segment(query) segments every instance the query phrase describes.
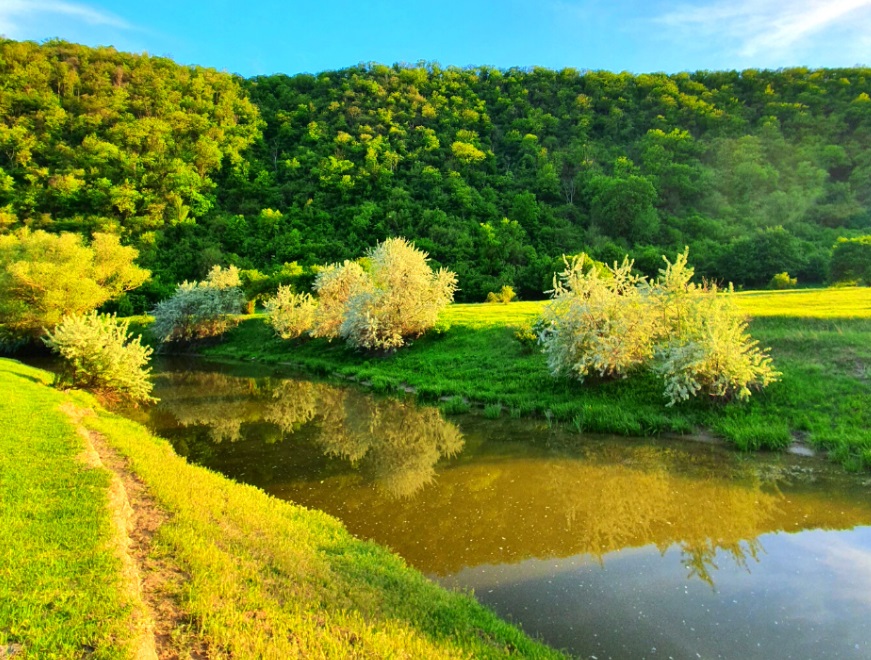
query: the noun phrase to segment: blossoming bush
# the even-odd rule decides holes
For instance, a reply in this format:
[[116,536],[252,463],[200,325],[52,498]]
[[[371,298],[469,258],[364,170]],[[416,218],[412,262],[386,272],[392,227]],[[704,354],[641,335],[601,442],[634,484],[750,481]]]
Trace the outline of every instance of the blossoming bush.
[[317,307],[317,302],[310,293],[296,294],[291,286],[280,285],[274,297],[266,301],[265,307],[269,322],[282,339],[294,339],[311,330],[314,324]]
[[312,337],[324,337],[331,340],[340,336],[340,330],[345,318],[346,307],[351,298],[369,292],[372,287],[371,278],[359,263],[346,260],[343,264],[332,264],[324,268],[317,274],[313,287],[317,295],[318,303],[310,333]]
[[239,314],[245,301],[241,286],[238,269],[231,265],[227,270],[215,265],[210,272],[206,280],[197,283],[185,282],[178,286],[173,296],[157,304],[152,313],[154,320],[151,330],[161,343],[186,343],[222,335],[235,322],[234,315]]
[[604,276],[598,269],[584,269],[582,260],[574,259],[556,280],[552,299],[542,314],[543,325],[539,335],[552,375],[568,374],[582,381],[592,374],[601,377],[625,377],[634,370],[649,369],[663,378],[665,395],[670,406],[702,393],[717,399],[747,399],[753,390],[767,386],[779,377],[768,356],[747,333],[747,324],[739,315],[731,299],[731,289],[722,292],[715,286],[702,286],[692,283],[693,269],[687,265],[688,250],[672,263],[668,261],[654,282],[632,273],[632,262],[625,258],[621,265],[614,264]]
[[47,332],[43,342],[65,359],[57,382],[122,396],[137,402],[155,401],[151,395],[152,386],[148,364],[152,349],[141,345],[139,336],[131,340],[128,335],[128,320],[118,320],[114,315],[107,315],[91,312],[84,314],[74,314],[65,316],[53,332]]
[[430,268],[427,255],[402,238],[386,239],[369,253],[370,267],[370,286],[362,288],[349,298],[339,332],[351,346],[377,350],[393,350],[403,346],[411,339],[418,337],[437,324],[439,312],[452,301],[457,287],[456,274],[443,268],[435,272]]
[[542,316],[544,328],[540,335],[550,370],[555,375],[570,375],[582,381],[592,374],[601,377],[625,377],[630,371],[647,363],[654,355],[654,342],[658,334],[657,319],[649,313],[649,286],[644,277],[632,274],[632,262],[627,259],[620,265],[615,264],[605,276],[598,268],[585,268],[586,260],[581,255],[566,263],[567,269],[555,278],[551,302],[545,307]]
[[777,380],[780,374],[774,370],[771,359],[749,335],[746,323],[734,305],[731,288],[722,292],[714,285],[700,286],[691,282],[694,270],[687,265],[688,251],[684,251],[672,264],[666,259],[666,265],[652,289],[652,304],[662,323],[662,330],[657,341],[652,369],[663,379],[669,406],[702,393],[716,399],[748,399],[752,389],[760,389]]

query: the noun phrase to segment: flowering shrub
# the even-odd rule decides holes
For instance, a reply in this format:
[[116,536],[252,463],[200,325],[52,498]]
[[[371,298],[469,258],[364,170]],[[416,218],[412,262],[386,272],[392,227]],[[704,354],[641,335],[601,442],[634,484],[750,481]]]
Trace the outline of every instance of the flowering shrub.
[[662,317],[663,331],[657,341],[653,371],[663,378],[669,406],[701,393],[719,399],[748,399],[752,389],[759,389],[777,380],[780,374],[774,370],[770,358],[747,333],[747,324],[739,314],[731,298],[732,290],[721,291],[714,285],[700,286],[691,282],[694,272],[687,264],[688,250],[671,263],[666,259],[666,265],[653,288],[652,302],[656,313]]
[[314,324],[317,307],[317,302],[309,293],[295,294],[292,287],[280,285],[274,297],[266,301],[265,306],[269,322],[282,339],[294,339],[311,330]]
[[236,322],[232,315],[241,313],[244,302],[244,295],[241,289],[238,270],[233,266],[226,269],[216,266],[210,272],[207,280],[196,283],[185,282],[178,286],[173,296],[157,304],[152,313],[154,320],[151,330],[161,343],[176,342],[191,342],[221,335]]
[[53,332],[48,332],[43,340],[45,344],[61,355],[64,361],[58,382],[117,394],[138,402],[155,401],[151,396],[152,384],[149,379],[150,369],[147,365],[153,349],[141,345],[139,336],[131,340],[128,336],[128,321],[118,319],[113,315],[91,313],[66,315]]
[[539,336],[547,357],[549,368],[554,375],[569,374],[582,381],[591,374],[601,377],[624,377],[632,370],[647,363],[653,357],[655,340],[658,333],[657,319],[649,313],[648,285],[644,277],[632,274],[632,262],[627,259],[621,264],[608,269],[609,275],[605,276],[596,268],[584,268],[585,261],[580,257],[566,263],[566,270],[555,278],[551,301],[543,311],[544,329]]
[[402,238],[387,239],[369,253],[370,267],[370,286],[361,288],[348,299],[339,333],[351,346],[380,350],[393,350],[406,344],[408,339],[417,337],[436,325],[440,311],[452,301],[457,287],[456,274],[445,269],[434,271],[429,267],[427,255]]
[[344,321],[347,304],[352,297],[368,292],[372,287],[371,279],[359,263],[347,261],[341,264],[333,264],[326,267],[317,274],[313,287],[319,298],[310,335],[314,337],[325,337],[331,340],[340,336],[340,329]]
[[653,284],[642,276],[632,275],[632,262],[625,259],[622,265],[609,267],[609,276],[603,277],[596,268],[585,272],[575,259],[556,280],[552,300],[541,315],[545,325],[539,334],[552,374],[569,374],[582,381],[589,375],[626,377],[633,369],[648,368],[663,378],[668,406],[700,394],[721,399],[748,399],[752,390],[765,387],[779,377],[767,355],[750,336],[730,297],[732,291],[720,292],[716,286],[700,286],[691,282],[694,270],[687,265],[688,252],[684,251],[673,263],[668,261]]

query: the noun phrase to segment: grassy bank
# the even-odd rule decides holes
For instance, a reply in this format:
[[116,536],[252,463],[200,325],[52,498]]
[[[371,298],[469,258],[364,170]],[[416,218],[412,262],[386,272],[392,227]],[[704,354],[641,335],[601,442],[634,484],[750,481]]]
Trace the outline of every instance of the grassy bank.
[[109,475],[106,471],[93,469],[80,459],[85,444],[59,406],[67,399],[47,387],[51,375],[0,359],[0,528],[4,537],[0,551],[0,657],[83,657],[93,650],[97,658],[124,658],[130,649],[131,599],[124,595],[120,561],[113,549],[111,517],[108,510]]
[[666,409],[660,383],[652,376],[639,376],[627,380],[585,385],[549,377],[544,356],[521,345],[514,337],[515,330],[538,315],[542,302],[452,305],[443,316],[451,328],[443,334],[424,337],[409,348],[388,357],[374,357],[345,348],[344,343],[321,340],[286,342],[276,338],[261,316],[246,317],[222,344],[203,350],[206,355],[287,364],[320,374],[334,374],[361,380],[382,392],[412,387],[423,400],[457,397],[443,404],[448,411],[462,411],[469,401],[489,406],[490,414],[540,415],[570,424],[581,431],[642,435],[710,429],[744,449],[783,448],[798,438],[831,452],[835,458],[854,470],[871,465],[871,384],[867,375],[871,357],[871,288],[739,293],[735,299],[751,319],[751,333],[770,351],[783,375],[782,381],[755,395],[748,404],[694,401]]
[[[219,658],[358,657],[554,657],[556,653],[535,643],[466,596],[439,589],[384,548],[353,538],[338,521],[325,514],[289,504],[185,462],[162,440],[151,436],[143,427],[102,410],[90,396],[77,392],[62,393],[46,387],[47,374],[11,361],[0,359],[0,520],[5,538],[0,559],[0,658],[12,652],[16,658],[132,657],[140,647],[135,639],[142,630],[152,631],[158,654]],[[130,549],[142,584],[142,602],[129,588],[123,548],[113,540],[112,482],[123,478],[134,503]],[[82,459],[93,445],[106,467]],[[137,610],[145,611],[146,625],[137,624]]]

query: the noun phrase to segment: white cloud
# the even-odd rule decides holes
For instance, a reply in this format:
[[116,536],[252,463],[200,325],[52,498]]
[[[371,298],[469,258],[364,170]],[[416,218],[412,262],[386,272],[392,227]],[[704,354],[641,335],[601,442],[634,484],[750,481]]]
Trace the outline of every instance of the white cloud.
[[[794,0],[787,2],[780,0],[717,0],[705,6],[681,6],[654,19],[657,24],[675,30],[685,38],[725,41],[739,57],[750,58],[765,56],[791,56],[807,49],[813,38],[835,31],[852,35],[855,39],[855,45],[865,46],[865,36],[871,26],[871,0]],[[850,43],[841,43],[841,47],[850,48]]]
[[[0,33],[10,38],[19,39],[27,38],[26,27],[36,22],[52,18],[70,19],[94,26],[103,26],[121,29],[132,29],[131,25],[121,18],[107,12],[79,3],[62,0],[0,0]],[[54,35],[43,35],[47,37]]]

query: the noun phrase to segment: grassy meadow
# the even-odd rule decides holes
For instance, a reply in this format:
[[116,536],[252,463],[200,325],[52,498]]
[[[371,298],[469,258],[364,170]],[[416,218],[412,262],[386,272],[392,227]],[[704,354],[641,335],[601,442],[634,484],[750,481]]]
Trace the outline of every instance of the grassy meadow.
[[[450,592],[435,585],[384,548],[353,538],[335,518],[272,498],[254,487],[238,484],[176,456],[168,442],[150,435],[142,426],[104,411],[89,394],[51,390],[47,373],[7,360],[0,360],[0,520],[5,535],[0,560],[0,658],[123,658],[164,657],[259,658],[322,657],[558,657],[557,653],[535,642],[466,595]],[[129,588],[122,545],[113,541],[112,471],[134,481],[149,502],[151,527],[137,565],[148,609],[143,623],[137,624],[138,594]],[[82,460],[88,453],[83,433],[98,434],[95,443],[106,466]],[[153,631],[152,656],[136,641],[144,629]],[[144,517],[134,501],[135,521]]]
[[871,288],[834,288],[779,292],[750,292],[734,294],[737,305],[750,319],[750,333],[770,350],[776,366],[783,374],[781,381],[754,395],[748,403],[722,403],[700,400],[666,408],[660,383],[653,375],[640,375],[624,380],[582,384],[549,376],[544,355],[517,341],[515,331],[537,317],[543,302],[518,302],[506,304],[453,304],[444,312],[443,321],[450,328],[440,334],[432,333],[390,356],[375,356],[351,350],[342,343],[323,340],[284,341],[275,336],[262,315],[248,316],[218,345],[203,350],[208,356],[278,363],[321,374],[358,380],[380,392],[414,390],[421,400],[440,401],[447,412],[460,412],[475,404],[487,407],[487,414],[537,415],[567,424],[581,431],[634,435],[683,434],[709,430],[735,443],[741,449],[782,449],[798,439],[826,451],[851,470],[871,466],[871,386],[867,372],[871,359]]

